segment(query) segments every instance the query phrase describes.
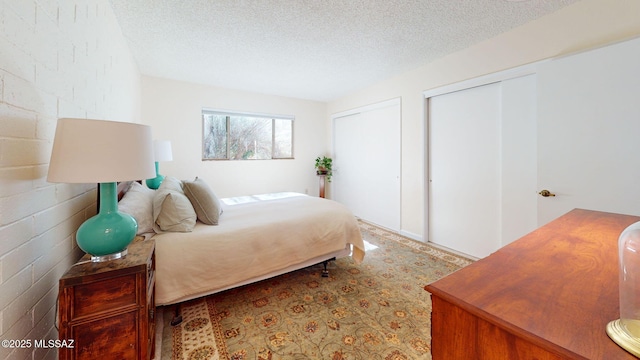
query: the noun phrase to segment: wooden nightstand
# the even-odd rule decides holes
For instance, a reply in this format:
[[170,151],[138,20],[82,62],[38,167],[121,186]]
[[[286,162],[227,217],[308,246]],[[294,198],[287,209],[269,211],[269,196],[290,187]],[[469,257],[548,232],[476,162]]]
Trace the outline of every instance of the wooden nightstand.
[[155,281],[155,244],[153,240],[141,241],[137,239],[128,247],[128,254],[125,258],[106,262],[92,263],[89,256],[84,257],[64,274],[59,282],[59,340],[74,340],[72,349],[59,349],[59,359],[151,359],[154,353],[155,319],[154,287]]

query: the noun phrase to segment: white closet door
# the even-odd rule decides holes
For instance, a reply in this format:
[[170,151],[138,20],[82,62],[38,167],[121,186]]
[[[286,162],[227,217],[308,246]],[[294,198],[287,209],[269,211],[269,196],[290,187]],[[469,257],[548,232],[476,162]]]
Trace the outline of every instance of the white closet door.
[[362,156],[362,134],[359,130],[363,121],[360,113],[342,117],[334,121],[334,157],[333,172],[334,174],[331,187],[331,197],[335,200],[345,205],[357,216],[367,215],[364,201],[359,199],[363,196],[362,185],[363,181],[360,176],[364,170],[364,161],[359,161]]
[[400,229],[400,102],[394,100],[333,117],[334,145],[334,173],[332,187],[332,196],[335,200],[344,204],[358,217],[371,222],[396,231]]
[[516,240],[534,230],[538,227],[537,204],[538,198],[537,134],[537,101],[536,96],[537,76],[534,74],[501,81],[501,159],[501,245],[503,246]]
[[429,98],[428,160],[429,164],[429,241],[480,258],[485,257],[500,247],[500,120],[501,112],[499,82]]

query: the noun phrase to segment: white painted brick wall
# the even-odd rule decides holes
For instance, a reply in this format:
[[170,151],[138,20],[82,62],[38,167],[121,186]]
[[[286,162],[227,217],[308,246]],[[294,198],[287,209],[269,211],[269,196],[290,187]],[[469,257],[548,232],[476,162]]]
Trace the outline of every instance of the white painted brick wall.
[[[74,117],[136,121],[140,118],[140,76],[115,18],[108,0],[0,0],[0,339],[57,339],[55,312],[59,278],[82,254],[75,242],[75,231],[85,219],[95,214],[95,184],[50,184],[46,180],[49,159],[57,118]],[[0,359],[56,359],[58,352],[44,349],[9,349],[0,347]]]

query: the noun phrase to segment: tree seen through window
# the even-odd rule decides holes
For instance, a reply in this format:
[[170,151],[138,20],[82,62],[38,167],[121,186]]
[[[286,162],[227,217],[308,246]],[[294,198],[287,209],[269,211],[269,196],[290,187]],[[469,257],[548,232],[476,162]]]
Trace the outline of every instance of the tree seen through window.
[[222,159],[233,160],[249,160],[272,159],[293,158],[293,118],[271,117],[203,110],[202,114],[203,120],[203,160],[218,160]]

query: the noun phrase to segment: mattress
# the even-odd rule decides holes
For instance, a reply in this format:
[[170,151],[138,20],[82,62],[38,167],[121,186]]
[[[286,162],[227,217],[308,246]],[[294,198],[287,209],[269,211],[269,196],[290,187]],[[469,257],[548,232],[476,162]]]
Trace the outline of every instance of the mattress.
[[309,261],[320,261],[338,254],[350,254],[357,264],[364,259],[364,245],[356,218],[344,205],[331,200],[293,193],[279,193],[235,198],[223,199],[224,209],[217,226],[197,223],[193,232],[184,233],[176,232],[161,233],[153,236],[156,244],[156,285],[155,296],[157,305],[166,305],[221,291],[226,289],[309,265]]

